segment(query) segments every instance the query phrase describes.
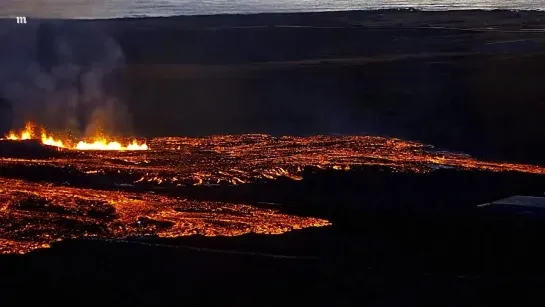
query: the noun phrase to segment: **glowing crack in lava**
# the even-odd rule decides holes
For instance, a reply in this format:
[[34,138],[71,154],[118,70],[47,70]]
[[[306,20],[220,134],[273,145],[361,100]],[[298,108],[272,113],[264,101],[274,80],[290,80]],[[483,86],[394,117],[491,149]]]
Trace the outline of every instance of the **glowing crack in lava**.
[[259,208],[247,205],[218,202],[194,201],[146,193],[133,193],[117,191],[108,191],[50,185],[0,177],[0,254],[25,253],[38,248],[47,248],[52,243],[66,239],[89,237],[111,239],[120,239],[137,236],[156,236],[166,238],[192,235],[217,236],[236,236],[249,233],[266,234],[281,234],[292,230],[330,225],[329,221],[308,217],[301,217],[282,214],[276,210]]
[[116,141],[112,141],[102,136],[94,137],[91,142],[80,141],[74,146],[70,146],[71,142],[72,141],[56,139],[52,136],[43,128],[41,130],[40,136],[37,135],[35,125],[29,122],[25,126],[20,132],[10,131],[4,138],[8,140],[26,140],[37,139],[41,140],[42,144],[55,147],[78,150],[90,150],[113,151],[125,151],[148,150],[147,144],[143,143],[138,143],[138,141],[134,140],[126,145],[123,145]]
[[369,136],[332,136],[322,135],[306,137],[255,135],[224,135],[195,138],[177,137],[149,139],[150,149],[143,151],[86,151],[82,152],[68,151],[61,155],[40,159],[0,158],[0,168],[41,167],[56,171],[64,171],[68,165],[72,174],[81,177],[94,177],[107,178],[115,184],[130,185],[146,188],[167,187],[175,188],[193,185],[215,185],[220,184],[235,185],[287,178],[302,181],[305,169],[349,171],[371,166],[384,168],[396,172],[425,173],[445,169],[498,172],[517,172],[537,174],[545,174],[545,166],[479,160],[466,154],[440,151],[429,145],[392,138]]
[[[264,209],[245,204],[187,200],[161,194],[175,194],[188,186],[199,185],[234,185],[268,181],[286,178],[293,180],[303,180],[307,170],[318,172],[325,170],[348,171],[364,171],[368,167],[378,167],[386,171],[423,174],[447,168],[457,171],[515,172],[544,175],[545,167],[535,165],[485,161],[464,154],[438,150],[432,146],[398,139],[372,136],[333,136],[323,135],[302,137],[253,134],[249,135],[223,135],[195,138],[177,137],[148,139],[150,149],[133,151],[113,144],[110,151],[96,151],[62,150],[44,158],[0,157],[0,253],[25,253],[37,248],[48,247],[52,242],[73,238],[90,237],[112,239],[151,235],[162,237],[176,237],[195,234],[228,236],[248,233],[277,234],[296,229],[330,225],[327,220],[287,215],[275,210]],[[41,142],[61,145],[65,148],[76,149],[78,143],[69,143],[69,139],[60,141],[44,132]],[[10,134],[6,138],[17,140],[32,139],[35,134],[28,130]],[[39,178],[40,183],[26,181],[29,177]]]

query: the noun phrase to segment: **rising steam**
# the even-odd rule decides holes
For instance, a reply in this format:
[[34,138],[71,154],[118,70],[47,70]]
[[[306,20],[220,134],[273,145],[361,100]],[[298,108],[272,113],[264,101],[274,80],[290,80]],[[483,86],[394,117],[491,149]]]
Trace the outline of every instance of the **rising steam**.
[[77,137],[88,137],[103,133],[110,135],[125,135],[131,132],[130,118],[123,100],[125,86],[120,82],[125,64],[123,51],[115,39],[105,35],[92,24],[73,22],[65,22],[57,23],[49,21],[37,25],[29,26],[34,28],[11,38],[11,52],[2,56],[10,73],[0,76],[0,95],[4,96],[13,104],[13,127],[22,127],[26,121],[36,122],[55,132],[68,131]]

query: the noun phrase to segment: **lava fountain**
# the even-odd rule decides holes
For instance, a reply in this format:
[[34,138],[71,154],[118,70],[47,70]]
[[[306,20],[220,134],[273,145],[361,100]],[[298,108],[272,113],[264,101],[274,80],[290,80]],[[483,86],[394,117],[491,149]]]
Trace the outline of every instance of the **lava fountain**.
[[[68,139],[62,140],[54,137],[43,128],[41,128],[41,132],[39,136],[36,132],[36,125],[30,122],[28,122],[23,129],[17,132],[15,131],[10,131],[5,137],[5,139],[14,141],[29,140],[35,139],[37,140],[41,140],[42,144],[49,146],[74,150],[97,150],[124,151],[149,150],[147,144],[143,143],[139,143],[136,139],[129,143],[123,144],[117,141],[108,139],[110,138],[103,136],[92,137],[89,142],[84,140],[76,143]],[[73,146],[69,144],[75,144]]]

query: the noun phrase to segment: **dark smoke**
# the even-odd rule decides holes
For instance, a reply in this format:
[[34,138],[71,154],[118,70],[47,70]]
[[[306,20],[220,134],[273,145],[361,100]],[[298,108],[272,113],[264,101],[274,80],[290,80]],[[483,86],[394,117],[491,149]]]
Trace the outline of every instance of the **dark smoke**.
[[0,54],[0,62],[6,62],[10,73],[0,77],[0,95],[10,100],[13,107],[13,128],[22,127],[26,121],[34,121],[54,131],[69,131],[77,136],[91,136],[100,131],[113,135],[125,135],[131,132],[130,117],[124,102],[123,70],[125,63],[123,51],[114,39],[103,34],[100,30],[89,24],[74,22],[56,22],[50,21],[30,26],[26,29],[14,28],[6,37],[14,43]]
[[4,134],[8,132],[8,131],[11,127],[12,123],[11,122],[12,106],[10,102],[6,99],[0,97],[0,133]]

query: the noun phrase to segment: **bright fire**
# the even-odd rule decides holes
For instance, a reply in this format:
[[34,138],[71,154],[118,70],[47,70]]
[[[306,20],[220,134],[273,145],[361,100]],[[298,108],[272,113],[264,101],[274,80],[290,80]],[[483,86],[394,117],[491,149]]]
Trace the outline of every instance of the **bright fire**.
[[66,141],[59,140],[48,134],[46,130],[42,128],[40,136],[36,134],[36,126],[30,122],[26,124],[24,129],[18,132],[11,131],[4,137],[9,140],[29,140],[34,139],[41,140],[42,144],[55,147],[79,150],[99,150],[122,151],[127,150],[131,151],[138,150],[149,150],[148,146],[144,143],[139,143],[136,139],[126,145],[116,141],[109,140],[105,137],[94,137],[91,142],[84,141],[80,141],[74,146],[67,145],[75,142]]
[[131,143],[124,147],[121,143],[112,141],[111,143],[104,139],[99,139],[101,140],[96,140],[92,143],[88,143],[81,141],[75,146],[75,149],[80,150],[148,150],[148,146],[144,143],[140,144],[135,140]]
[[35,132],[34,134],[35,128],[33,124],[29,122],[29,123],[26,124],[24,129],[19,133],[13,132],[15,131],[11,131],[6,135],[6,139],[11,140],[29,140],[33,138],[35,134]]

